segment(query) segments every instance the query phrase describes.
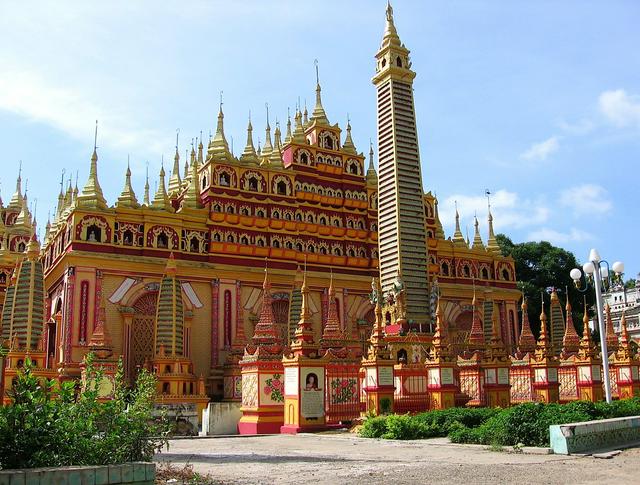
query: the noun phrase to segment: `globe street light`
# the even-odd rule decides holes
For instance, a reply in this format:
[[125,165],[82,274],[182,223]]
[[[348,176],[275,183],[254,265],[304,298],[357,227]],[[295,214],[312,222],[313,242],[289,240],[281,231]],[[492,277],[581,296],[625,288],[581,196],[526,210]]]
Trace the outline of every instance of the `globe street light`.
[[[608,288],[611,283],[609,265],[607,261],[601,259],[597,249],[591,249],[589,256],[589,261],[584,264],[582,270],[575,268],[570,271],[570,276],[573,280],[576,288],[581,292],[584,293],[588,290],[590,281],[593,284],[595,292],[598,324],[600,339],[604,376],[605,396],[608,403],[612,401],[611,394],[611,387],[609,377],[609,367],[605,323],[603,317],[603,304],[602,291],[603,287]],[[611,268],[615,274],[614,279],[619,279],[624,270],[624,264],[618,261],[613,264]],[[584,289],[582,288],[581,279],[584,275],[585,280]]]

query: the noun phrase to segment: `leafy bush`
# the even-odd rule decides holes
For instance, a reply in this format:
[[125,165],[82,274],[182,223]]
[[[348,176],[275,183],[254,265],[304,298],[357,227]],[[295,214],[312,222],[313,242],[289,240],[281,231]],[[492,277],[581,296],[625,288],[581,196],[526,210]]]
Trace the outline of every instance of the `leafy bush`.
[[360,430],[360,436],[371,438],[400,439],[421,439],[433,437],[443,437],[448,435],[452,430],[467,426],[474,427],[485,421],[498,412],[497,410],[488,408],[452,408],[443,410],[436,410],[412,416],[408,415],[394,415],[373,417],[366,420]]
[[370,417],[365,420],[361,427],[358,434],[362,437],[371,438],[381,438],[386,431],[386,416],[378,416],[376,417]]
[[366,421],[359,435],[366,437],[401,439],[415,439],[439,436],[448,436],[453,443],[473,443],[497,446],[514,446],[520,444],[528,446],[549,446],[549,426],[566,423],[635,415],[640,415],[640,398],[636,397],[607,404],[606,402],[595,403],[583,401],[577,401],[566,404],[525,403],[504,409],[492,408],[455,408],[427,412],[414,416],[391,416],[371,418]]
[[22,468],[79,465],[99,465],[120,463],[130,461],[150,461],[156,451],[166,443],[167,427],[165,421],[153,421],[153,405],[156,386],[155,377],[144,370],[140,372],[134,388],[130,390],[125,387],[121,362],[116,377],[114,398],[105,402],[98,401],[100,383],[104,377],[101,371],[93,367],[92,356],[88,356],[86,369],[87,377],[80,392],[76,393],[75,382],[67,381],[58,386],[55,381],[37,378],[32,372],[33,364],[27,358],[23,371],[19,373],[9,393],[13,401],[11,405],[0,408],[0,468]]

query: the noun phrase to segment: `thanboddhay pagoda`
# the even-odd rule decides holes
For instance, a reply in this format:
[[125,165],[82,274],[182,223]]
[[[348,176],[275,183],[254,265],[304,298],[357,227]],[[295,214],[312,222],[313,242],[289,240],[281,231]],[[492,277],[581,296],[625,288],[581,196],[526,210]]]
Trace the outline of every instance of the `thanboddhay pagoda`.
[[[288,430],[313,426],[317,409],[296,421],[294,414],[305,411],[304,403],[294,377],[318,358],[314,381],[326,386],[324,425],[331,422],[330,406],[342,405],[342,419],[355,398],[359,414],[364,391],[379,392],[375,406],[385,404],[384,385],[389,385],[400,409],[414,394],[427,397],[430,388],[443,401],[481,403],[486,395],[502,401],[509,358],[530,335],[527,322],[519,323],[519,300],[513,259],[503,256],[496,241],[489,207],[486,243],[476,224],[472,242],[462,236],[457,210],[454,235],[445,238],[435,195],[423,190],[413,92],[413,72],[408,49],[400,41],[389,5],[382,43],[376,55],[373,82],[377,92],[378,171],[375,167],[373,146],[366,155],[355,146],[349,122],[344,130],[323,109],[321,86],[317,80],[313,112],[298,108],[282,132],[277,122],[272,133],[268,112],[262,147],[255,148],[252,122],[247,123],[246,146],[238,157],[229,149],[221,104],[214,136],[206,144],[200,135],[183,161],[177,144],[170,174],[160,167],[156,194],[150,194],[148,175],[141,199],[135,193],[127,167],[121,194],[109,204],[99,184],[99,157],[94,143],[84,187],[61,186],[56,212],[39,244],[19,174],[14,195],[0,210],[0,280],[3,344],[11,351],[5,363],[5,403],[11,380],[28,355],[36,362],[36,372],[61,380],[80,379],[86,354],[94,350],[108,369],[120,358],[130,381],[144,367],[158,374],[158,402],[168,406],[190,406],[199,413],[209,401],[241,402],[245,425],[255,433],[282,423],[284,401],[295,400]],[[356,385],[351,397],[342,383],[336,399],[333,378]],[[565,324],[561,307],[551,323],[563,335]],[[517,359],[534,355],[536,342]],[[556,340],[545,344],[560,351],[563,343]]]

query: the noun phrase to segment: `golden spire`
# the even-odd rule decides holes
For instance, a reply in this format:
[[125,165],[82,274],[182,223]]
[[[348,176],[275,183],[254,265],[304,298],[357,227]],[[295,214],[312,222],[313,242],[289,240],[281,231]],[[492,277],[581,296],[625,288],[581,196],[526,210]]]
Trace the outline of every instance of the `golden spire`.
[[116,202],[116,207],[126,207],[135,208],[140,207],[131,184],[131,172],[129,162],[129,158],[128,160],[125,180],[125,184],[121,194]]
[[540,355],[544,354],[545,356],[548,352],[549,348],[549,341],[546,328],[547,324],[547,320],[546,315],[544,311],[544,299],[542,294],[541,312],[540,317],[540,333],[539,338],[537,342],[536,354],[540,353]]
[[25,190],[25,194],[22,198],[21,208],[20,212],[14,222],[14,226],[19,227],[23,227],[29,230],[32,226],[31,221],[31,215],[28,208],[27,194]]
[[279,124],[276,120],[276,128],[274,134],[274,146],[269,157],[269,162],[272,167],[278,168],[283,166],[282,160],[281,141],[281,133]]
[[321,89],[319,81],[318,60],[314,60],[316,72],[316,102],[311,118],[311,120],[319,124],[330,125],[328,118],[322,105],[321,96]]
[[96,119],[95,137],[94,140],[94,149],[91,158],[89,177],[78,199],[78,206],[83,208],[98,209],[105,209],[108,207],[98,180],[97,169],[97,163],[98,159],[97,152],[97,131],[98,123]]
[[273,147],[271,140],[271,128],[269,122],[269,110],[268,103],[265,103],[266,111],[266,121],[265,136],[265,140],[262,149],[261,156],[268,158],[271,154]]
[[304,132],[304,128],[302,118],[302,113],[298,110],[297,110],[294,118],[295,122],[295,126],[293,135],[292,140],[294,143],[301,144],[305,144],[306,140]]
[[584,309],[583,318],[583,336],[581,340],[578,354],[581,359],[593,358],[597,356],[597,351],[592,341],[591,337],[591,333],[589,327],[589,320],[586,300],[585,296],[583,305]]
[[373,145],[370,140],[369,160],[369,164],[366,177],[367,185],[374,186],[372,187],[377,187],[378,183],[378,179],[374,164],[374,154]]
[[165,186],[165,173],[164,168],[162,162],[161,169],[159,175],[159,181],[158,186],[153,202],[151,206],[153,209],[164,210],[168,211],[173,212]]
[[182,184],[185,188],[188,184],[188,180],[190,176],[189,156],[189,152],[187,148],[185,151],[185,158],[183,175],[182,180]]
[[229,153],[229,149],[227,141],[224,134],[224,116],[222,108],[222,94],[221,92],[220,97],[219,113],[218,114],[216,132],[214,137],[210,143],[208,149],[209,153]]
[[20,210],[22,206],[23,199],[21,189],[22,180],[21,177],[21,172],[22,160],[19,163],[19,172],[18,176],[16,180],[16,188],[14,193],[10,200],[10,201],[7,207],[8,208]]
[[144,192],[143,205],[147,207],[151,206],[150,205],[150,193],[148,169],[148,164],[147,162],[146,173],[146,179],[144,188]]
[[257,153],[256,152],[253,141],[253,134],[252,136],[253,129],[250,117],[249,115],[249,119],[247,129],[247,138],[246,145],[243,152],[240,157],[240,161],[250,164],[256,164],[258,161]]
[[191,146],[190,161],[190,165],[192,166],[196,165],[197,161],[195,147],[193,138],[192,137]]
[[202,131],[200,131],[200,136],[198,146],[197,163],[198,161],[199,166],[201,166],[204,164],[203,151],[204,145],[203,147],[202,138]]
[[455,231],[453,236],[452,241],[458,245],[465,245],[465,240],[460,228],[460,218],[457,207],[457,200],[455,203]]
[[181,188],[182,183],[180,175],[180,165],[179,167],[180,158],[178,148],[179,132],[179,128],[176,132],[176,140],[174,160],[171,176],[169,180],[168,190],[170,195],[177,195]]
[[344,142],[342,147],[344,152],[356,155],[357,151],[352,139],[351,132],[351,127],[349,117],[347,120],[347,125],[346,130],[347,134]]
[[198,192],[199,188],[199,184],[198,169],[197,164],[193,164],[191,168],[191,177],[186,191],[184,194],[182,202],[182,208],[186,208],[195,209],[200,208],[199,196]]
[[438,206],[439,204],[438,199],[436,194],[434,194],[434,205],[436,229],[435,233],[435,237],[438,239],[443,239],[446,237],[445,236],[442,224],[439,215]]
[[495,253],[501,253],[500,247],[497,242],[494,232],[493,223],[493,215],[492,217],[489,195],[487,192],[488,208],[488,227],[489,233],[487,245],[486,247],[488,251]]
[[389,1],[386,9],[386,20],[381,49],[385,47],[392,46],[402,46],[394,23],[393,14],[393,9]]
[[291,143],[292,139],[291,123],[291,119],[290,115],[289,108],[287,108],[287,128],[285,137],[284,144],[288,144]]
[[302,123],[303,121],[303,128],[306,129],[309,125],[309,121],[307,108],[306,103],[306,98],[305,100],[305,104],[304,109]]
[[485,249],[479,230],[479,223],[477,217],[474,216],[474,229],[475,227],[474,238],[472,248],[473,249]]

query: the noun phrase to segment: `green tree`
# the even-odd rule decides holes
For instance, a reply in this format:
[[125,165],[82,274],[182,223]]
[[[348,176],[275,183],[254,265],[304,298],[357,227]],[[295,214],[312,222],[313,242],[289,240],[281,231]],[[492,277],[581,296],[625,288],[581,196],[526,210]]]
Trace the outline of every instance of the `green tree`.
[[549,296],[545,290],[550,287],[556,287],[564,308],[566,303],[567,291],[572,308],[573,320],[579,334],[582,332],[583,298],[585,296],[589,308],[595,301],[594,291],[589,290],[584,294],[575,289],[573,281],[569,274],[572,269],[581,266],[572,253],[562,248],[557,247],[545,241],[537,242],[514,243],[505,234],[498,234],[496,238],[503,255],[512,257],[515,262],[516,276],[518,280],[518,287],[527,298],[529,319],[535,335],[539,335],[541,306],[541,292],[544,292],[545,308],[549,319]]

